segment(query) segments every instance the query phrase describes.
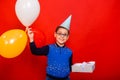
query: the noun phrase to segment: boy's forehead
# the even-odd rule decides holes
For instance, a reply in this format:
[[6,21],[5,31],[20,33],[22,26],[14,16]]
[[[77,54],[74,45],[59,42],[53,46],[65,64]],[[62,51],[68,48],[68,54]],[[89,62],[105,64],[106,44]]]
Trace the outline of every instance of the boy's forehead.
[[68,32],[68,30],[64,28],[59,28],[57,32],[60,31]]

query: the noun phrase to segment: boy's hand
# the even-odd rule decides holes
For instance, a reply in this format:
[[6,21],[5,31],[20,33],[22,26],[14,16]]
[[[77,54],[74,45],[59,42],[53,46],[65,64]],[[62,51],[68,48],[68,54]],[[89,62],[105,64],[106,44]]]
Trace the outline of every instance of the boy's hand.
[[34,40],[34,34],[32,30],[30,29],[32,28],[26,27],[26,31],[30,40],[30,42],[33,42]]

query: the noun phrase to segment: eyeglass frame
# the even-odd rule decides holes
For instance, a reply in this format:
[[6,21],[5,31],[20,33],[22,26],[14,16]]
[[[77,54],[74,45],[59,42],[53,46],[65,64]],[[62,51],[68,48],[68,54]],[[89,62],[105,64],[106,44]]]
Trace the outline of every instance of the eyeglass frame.
[[68,34],[56,33],[58,36],[68,37],[69,34]]

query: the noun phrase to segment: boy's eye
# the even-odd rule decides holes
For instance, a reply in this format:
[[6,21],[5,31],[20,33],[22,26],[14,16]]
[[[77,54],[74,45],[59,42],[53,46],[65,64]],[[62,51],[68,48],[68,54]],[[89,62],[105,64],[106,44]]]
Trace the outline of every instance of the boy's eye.
[[64,36],[67,37],[68,35],[68,34],[56,33],[60,36]]

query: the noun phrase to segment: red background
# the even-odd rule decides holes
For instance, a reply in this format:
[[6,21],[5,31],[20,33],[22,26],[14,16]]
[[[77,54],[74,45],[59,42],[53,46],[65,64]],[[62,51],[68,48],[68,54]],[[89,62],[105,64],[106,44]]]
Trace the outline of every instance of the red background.
[[[39,32],[35,35],[39,37],[38,34],[42,34],[42,38],[40,39],[44,39],[42,45],[45,44],[53,43],[54,41],[53,33],[57,25],[59,25],[70,15],[68,14],[72,14],[71,28],[71,32],[69,42],[68,40],[67,44],[73,51],[73,63],[81,62],[85,61],[89,61],[93,60],[96,61],[96,65],[95,70],[93,73],[71,73],[70,78],[71,76],[71,80],[99,80],[97,79],[104,80],[120,80],[120,61],[119,63],[120,57],[120,48],[119,50],[120,42],[120,0],[39,0],[41,8],[39,18],[38,16],[37,20],[30,26]],[[45,71],[47,58],[43,56],[38,56],[32,55],[29,48],[29,44],[28,43],[24,51],[17,57],[11,59],[7,59],[0,56],[0,80],[45,80]],[[21,29],[25,30],[25,28],[20,22],[16,16],[15,11],[15,4],[16,0],[0,0],[0,35],[6,31],[12,29]],[[36,43],[40,42],[39,41],[37,37],[38,42]],[[40,45],[42,44],[38,44],[38,46]]]

